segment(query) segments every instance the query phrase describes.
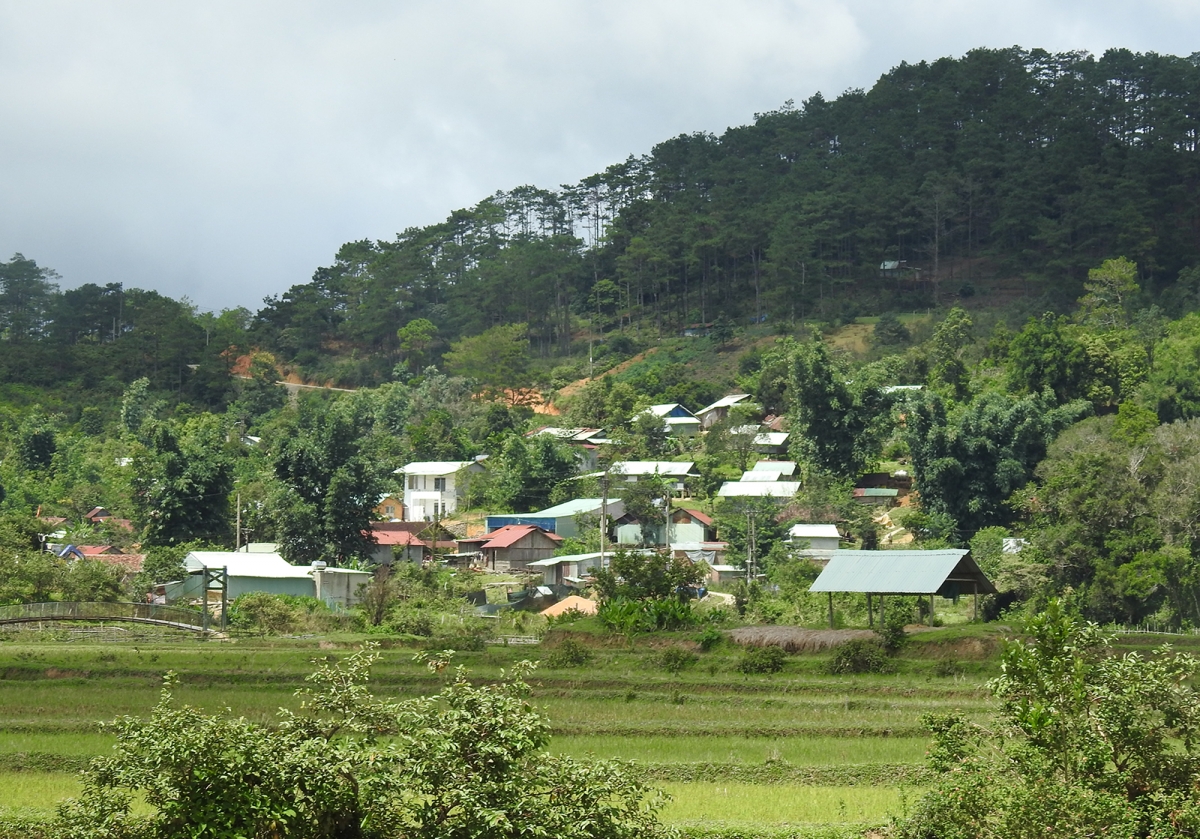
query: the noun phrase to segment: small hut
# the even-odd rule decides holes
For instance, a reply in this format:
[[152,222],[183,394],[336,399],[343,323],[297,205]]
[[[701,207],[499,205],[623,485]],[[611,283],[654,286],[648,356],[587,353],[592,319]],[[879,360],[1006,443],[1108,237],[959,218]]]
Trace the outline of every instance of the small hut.
[[872,594],[877,597],[881,619],[884,613],[884,599],[886,595],[929,596],[930,616],[932,621],[934,594],[949,598],[971,593],[975,598],[975,615],[978,616],[978,595],[998,592],[965,549],[940,549],[936,550],[836,550],[808,591],[829,593],[829,626],[833,626],[833,592],[866,593],[869,621],[874,626]]

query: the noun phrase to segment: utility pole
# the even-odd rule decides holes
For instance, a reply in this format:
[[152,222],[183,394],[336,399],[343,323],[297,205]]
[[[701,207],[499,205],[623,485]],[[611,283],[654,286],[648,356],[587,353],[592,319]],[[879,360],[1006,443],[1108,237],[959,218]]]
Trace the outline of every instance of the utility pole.
[[751,583],[753,579],[754,558],[755,550],[754,514],[752,509],[748,508],[747,513],[748,528],[747,535],[747,561],[746,565],[747,577],[747,586]]
[[602,493],[599,532],[600,556],[600,566],[602,569],[604,559],[606,535],[607,523],[608,477],[609,477],[608,468],[607,466],[600,478],[600,485]]
[[671,492],[669,484],[664,484],[664,531],[663,542],[668,551],[670,550],[670,527],[672,518],[671,501]]
[[241,515],[240,494],[240,490],[237,491],[235,505],[236,503],[235,545],[235,551],[240,550],[241,544],[240,540],[241,534]]

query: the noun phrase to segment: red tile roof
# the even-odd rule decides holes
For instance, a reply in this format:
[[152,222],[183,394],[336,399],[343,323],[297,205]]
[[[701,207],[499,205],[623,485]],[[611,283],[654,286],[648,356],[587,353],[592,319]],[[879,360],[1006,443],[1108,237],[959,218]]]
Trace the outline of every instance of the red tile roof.
[[409,531],[390,531],[374,530],[373,535],[375,536],[377,544],[385,546],[414,546],[429,547],[428,543],[418,537],[417,534]]
[[708,526],[713,526],[713,519],[705,513],[692,509],[680,508],[679,512],[685,513],[694,519]]
[[120,553],[112,545],[99,546],[78,545],[74,546],[86,557],[95,557],[101,555],[116,555]]

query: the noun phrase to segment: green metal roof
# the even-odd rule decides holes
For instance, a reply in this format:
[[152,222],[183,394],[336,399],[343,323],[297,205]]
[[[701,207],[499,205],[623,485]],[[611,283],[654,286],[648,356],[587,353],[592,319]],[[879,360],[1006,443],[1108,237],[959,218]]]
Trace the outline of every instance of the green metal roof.
[[810,589],[811,592],[848,592],[890,594],[941,594],[948,596],[973,593],[996,593],[996,589],[965,550],[957,549],[937,550],[883,550],[877,551],[837,550]]

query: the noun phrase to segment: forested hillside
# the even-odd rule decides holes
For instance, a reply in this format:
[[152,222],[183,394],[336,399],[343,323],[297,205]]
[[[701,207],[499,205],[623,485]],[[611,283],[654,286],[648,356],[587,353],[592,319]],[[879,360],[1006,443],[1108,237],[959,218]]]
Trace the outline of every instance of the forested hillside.
[[[895,68],[870,89],[767,113],[721,136],[687,135],[558,191],[517,188],[390,241],[349,243],[309,281],[269,299],[257,314],[238,308],[211,315],[152,291],[86,284],[61,292],[55,273],[20,254],[0,265],[0,542],[4,561],[23,562],[39,542],[33,514],[64,518],[95,536],[83,514],[99,504],[131,525],[102,535],[122,550],[277,540],[292,561],[356,562],[369,550],[363,534],[380,493],[398,490],[392,470],[410,461],[489,457],[487,473],[464,502],[477,511],[528,511],[594,491],[574,474],[576,455],[556,438],[525,436],[540,423],[527,404],[551,397],[564,425],[603,428],[611,437],[606,458],[694,460],[693,497],[713,511],[738,556],[746,544],[741,515],[721,519],[715,490],[756,456],[738,427],[770,418],[788,429],[805,488],[755,536],[769,573],[800,580],[778,543],[789,521],[839,522],[867,545],[885,535],[849,500],[851,483],[877,468],[910,471],[917,490],[903,524],[919,545],[971,544],[1009,599],[1037,603],[1070,587],[1097,620],[1200,622],[1200,337],[1200,60],[1112,51],[1100,58],[1011,49]],[[641,412],[652,403],[680,402],[693,411],[735,389],[752,399],[706,436],[679,441]],[[41,580],[0,590],[0,601],[62,594],[68,583],[47,571]],[[289,400],[278,378],[359,389],[351,395],[319,390]],[[1002,555],[998,545],[1010,535],[1026,539],[1020,556]]]

